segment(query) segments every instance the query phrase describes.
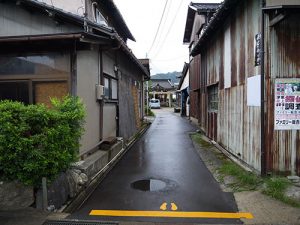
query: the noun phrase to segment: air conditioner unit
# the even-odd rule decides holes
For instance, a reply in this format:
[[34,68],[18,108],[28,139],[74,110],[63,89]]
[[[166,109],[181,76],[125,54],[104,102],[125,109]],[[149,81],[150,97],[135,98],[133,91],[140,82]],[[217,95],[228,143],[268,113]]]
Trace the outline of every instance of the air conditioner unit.
[[104,96],[105,90],[103,85],[101,85],[97,84],[96,87],[96,99],[98,100],[102,100]]

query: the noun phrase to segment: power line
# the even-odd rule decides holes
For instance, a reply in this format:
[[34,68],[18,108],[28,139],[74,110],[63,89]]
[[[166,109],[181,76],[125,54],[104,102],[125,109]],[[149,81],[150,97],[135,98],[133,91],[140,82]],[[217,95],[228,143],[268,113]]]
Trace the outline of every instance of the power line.
[[185,1],[183,0],[181,0],[181,1],[172,20],[171,24],[160,46],[160,47],[156,53],[152,58],[155,58],[161,50],[164,43],[165,43],[166,39],[168,36],[174,24],[175,20],[177,17],[177,15],[181,7],[183,2]]
[[164,59],[159,59],[153,60],[157,62],[168,61],[174,61],[181,58],[188,56],[186,55],[180,55],[182,56],[177,56],[172,58]]
[[161,24],[163,19],[166,8],[168,1],[169,0],[166,0],[166,3],[165,3],[161,18],[160,19],[160,20],[156,33],[150,48],[148,51],[148,53],[151,51],[156,40],[160,27]]
[[169,5],[168,3],[167,8],[165,14],[164,19],[162,23],[162,25],[160,29],[160,32],[158,34],[157,40],[153,46],[153,51],[156,51],[156,49],[158,46],[160,42],[163,32],[165,26],[168,19],[168,16],[172,5],[172,1],[169,1]]

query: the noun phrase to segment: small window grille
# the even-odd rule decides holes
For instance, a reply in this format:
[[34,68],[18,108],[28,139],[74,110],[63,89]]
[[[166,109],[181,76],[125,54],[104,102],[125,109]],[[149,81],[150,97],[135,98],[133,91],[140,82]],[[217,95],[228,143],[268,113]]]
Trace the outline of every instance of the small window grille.
[[209,87],[208,88],[208,110],[211,111],[218,111],[218,104],[219,100],[218,95],[218,85],[214,85]]

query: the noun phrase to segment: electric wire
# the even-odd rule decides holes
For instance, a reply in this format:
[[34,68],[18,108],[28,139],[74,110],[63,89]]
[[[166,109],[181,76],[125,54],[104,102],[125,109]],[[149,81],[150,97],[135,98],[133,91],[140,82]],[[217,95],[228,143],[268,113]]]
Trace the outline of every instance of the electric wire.
[[186,55],[179,55],[181,56],[176,56],[172,58],[162,59],[155,59],[156,62],[170,61],[174,61],[178,59],[180,59],[186,57]]
[[158,33],[157,41],[155,43],[153,47],[153,51],[156,51],[156,49],[158,46],[160,42],[161,38],[163,34],[163,31],[166,25],[168,18],[169,13],[172,5],[172,1],[169,1],[169,5],[168,3],[167,7],[164,18],[165,18],[162,23],[161,30],[160,28],[161,32]]
[[160,48],[158,48],[158,50],[154,56],[150,58],[152,58],[152,59],[156,57],[160,52],[168,36],[169,35],[172,28],[174,24],[175,20],[177,17],[177,15],[184,1],[185,0],[181,0],[181,1],[176,11],[176,13],[175,13],[171,23],[167,32],[166,33],[166,34],[160,46]]

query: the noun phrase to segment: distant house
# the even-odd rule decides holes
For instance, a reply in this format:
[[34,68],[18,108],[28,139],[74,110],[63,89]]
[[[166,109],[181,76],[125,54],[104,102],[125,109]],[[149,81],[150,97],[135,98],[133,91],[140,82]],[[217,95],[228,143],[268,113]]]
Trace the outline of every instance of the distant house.
[[175,95],[176,87],[174,83],[172,83],[171,79],[151,79],[151,85],[150,90],[149,97],[152,98],[160,99],[161,105],[162,106],[171,107],[174,98],[173,96]]
[[149,98],[156,98],[160,99],[161,103],[162,106],[166,106],[171,107],[173,106],[174,101],[176,101],[176,90],[178,86],[179,82],[179,80],[178,76],[181,72],[171,72],[167,73],[164,73],[153,75],[149,78],[151,79],[149,83]]
[[[188,7],[186,22],[184,33],[183,42],[184,43],[189,45],[189,51],[190,53],[197,42],[203,31],[203,29],[207,24],[213,15],[220,4],[216,3],[195,3],[191,2]],[[190,103],[191,101],[189,115],[192,120],[196,120],[197,122],[204,119],[207,116],[199,110],[199,104],[205,100],[201,98],[201,94],[205,89],[201,85],[200,79],[201,63],[201,55],[196,55],[191,57],[190,56],[189,69],[189,77],[190,81],[189,86],[189,94],[188,92]],[[182,111],[183,115],[186,115],[185,111]],[[183,98],[187,98],[186,93]]]
[[118,9],[112,0],[103,1],[79,0],[49,0],[38,1],[34,0],[18,1],[0,1],[0,99],[9,99],[21,101],[27,104],[33,104],[40,103],[49,104],[49,97],[61,97],[67,94],[78,95],[83,99],[87,112],[85,131],[81,141],[80,156],[85,155],[98,146],[101,141],[109,137],[122,137],[126,140],[133,136],[140,128],[144,110],[143,82],[149,78],[149,72],[133,54],[126,44],[127,39],[135,40]]
[[190,109],[187,106],[188,103],[190,79],[189,72],[189,64],[187,63],[185,63],[180,77],[180,81],[177,89],[177,93],[178,105],[180,109],[181,116],[185,116],[190,115],[189,112],[186,111]]
[[[208,136],[241,161],[263,174],[274,173],[300,175],[300,92],[296,90],[300,83],[300,2],[291,0],[268,0],[264,1],[250,0],[225,0],[213,16],[200,32],[199,37],[191,47],[191,57],[200,57],[198,70],[199,98],[195,106],[198,110],[199,125]],[[192,70],[190,67],[190,76],[192,77]],[[195,104],[192,100],[190,104]]]

